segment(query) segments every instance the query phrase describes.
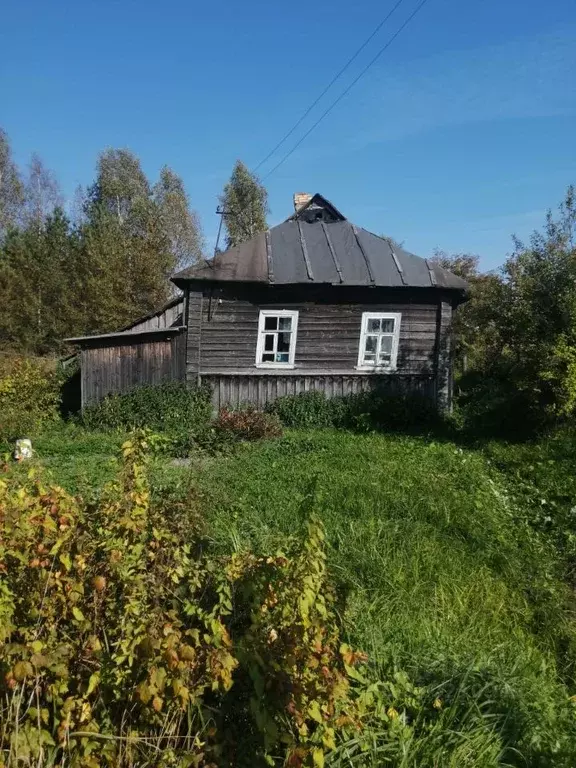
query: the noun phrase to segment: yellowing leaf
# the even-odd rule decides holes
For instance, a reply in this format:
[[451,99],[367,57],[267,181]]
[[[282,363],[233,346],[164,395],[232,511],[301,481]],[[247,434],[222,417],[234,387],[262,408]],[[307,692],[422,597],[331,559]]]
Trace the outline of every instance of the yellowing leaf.
[[312,751],[313,765],[317,768],[323,768],[325,760],[324,759],[324,753],[322,749],[316,746]]
[[72,611],[74,618],[78,621],[85,621],[85,618],[82,612],[78,607],[74,606],[72,607]]
[[310,718],[319,723],[323,723],[322,713],[321,715],[320,707],[317,701],[313,701],[308,708],[308,714]]
[[88,696],[96,689],[99,683],[100,679],[100,675],[97,671],[90,676],[89,681],[88,688],[86,694]]
[[334,737],[334,730],[331,728],[327,728],[325,733],[322,739],[323,746],[327,749],[332,750],[336,750],[336,745]]

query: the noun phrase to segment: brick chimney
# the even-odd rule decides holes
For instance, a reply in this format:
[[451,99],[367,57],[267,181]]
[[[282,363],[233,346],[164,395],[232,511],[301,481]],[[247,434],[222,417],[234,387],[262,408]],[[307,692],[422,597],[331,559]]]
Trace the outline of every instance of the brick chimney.
[[299,192],[294,194],[293,199],[295,212],[297,212],[304,206],[312,199],[313,195],[306,193]]

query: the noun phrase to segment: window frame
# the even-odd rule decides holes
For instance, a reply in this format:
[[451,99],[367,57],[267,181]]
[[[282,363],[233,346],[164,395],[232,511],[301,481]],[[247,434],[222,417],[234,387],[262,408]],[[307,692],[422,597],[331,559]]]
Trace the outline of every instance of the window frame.
[[[295,350],[296,350],[299,310],[272,309],[262,310],[261,308],[259,315],[256,360],[256,368],[277,369],[285,370],[294,368]],[[264,347],[266,331],[264,326],[266,318],[271,317],[288,317],[292,318],[291,338],[289,352],[289,359],[287,363],[279,362],[263,362],[262,357],[265,351]]]
[[[362,312],[361,327],[358,355],[357,370],[368,371],[375,371],[385,373],[397,371],[397,361],[401,323],[402,313],[380,312]],[[392,336],[392,343],[389,366],[380,365],[376,362],[372,364],[364,362],[366,337],[374,334],[368,332],[368,323],[370,319],[389,320],[394,320],[394,329],[393,333],[382,334],[380,331],[379,336]],[[378,349],[375,357],[377,360],[378,354]]]

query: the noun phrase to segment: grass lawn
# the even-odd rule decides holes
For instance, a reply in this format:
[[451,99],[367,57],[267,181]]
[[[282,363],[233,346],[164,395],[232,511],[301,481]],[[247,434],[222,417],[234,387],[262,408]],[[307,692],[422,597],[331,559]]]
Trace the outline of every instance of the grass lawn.
[[[366,762],[343,761],[340,765],[539,765],[572,765],[575,737],[573,704],[576,643],[565,564],[555,538],[531,523],[530,512],[541,489],[521,473],[536,454],[543,463],[551,461],[541,447],[513,449],[495,443],[482,451],[467,450],[449,442],[385,435],[359,435],[328,430],[288,433],[279,440],[241,446],[233,456],[193,460],[190,466],[174,466],[167,457],[156,456],[150,469],[154,493],[180,500],[196,488],[214,549],[226,552],[249,549],[265,553],[284,549],[300,535],[311,508],[321,516],[327,528],[330,565],[340,592],[342,618],[351,642],[368,652],[375,675],[389,678],[400,668],[417,684],[427,686],[443,701],[459,702],[443,732],[438,761],[418,751],[435,733],[426,734],[393,762],[382,762],[376,746]],[[91,433],[73,429],[35,440],[38,458],[64,487],[83,494],[94,493],[114,474],[114,456],[124,436],[114,433]],[[558,478],[549,498],[560,510],[571,504],[571,487],[558,488]],[[469,747],[449,754],[443,740],[449,732]],[[482,741],[471,747],[471,722],[481,723]],[[498,715],[498,729],[490,723]]]

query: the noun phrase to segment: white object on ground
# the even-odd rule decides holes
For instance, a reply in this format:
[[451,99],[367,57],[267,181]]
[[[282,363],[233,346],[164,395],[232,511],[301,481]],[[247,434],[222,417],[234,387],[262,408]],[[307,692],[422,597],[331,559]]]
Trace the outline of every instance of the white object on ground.
[[16,446],[14,452],[14,456],[15,460],[20,461],[31,458],[33,453],[31,439],[23,438],[16,440]]

